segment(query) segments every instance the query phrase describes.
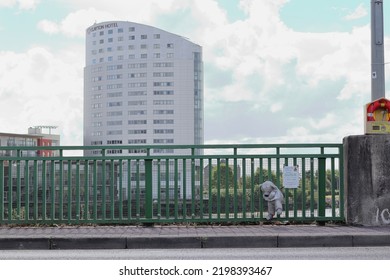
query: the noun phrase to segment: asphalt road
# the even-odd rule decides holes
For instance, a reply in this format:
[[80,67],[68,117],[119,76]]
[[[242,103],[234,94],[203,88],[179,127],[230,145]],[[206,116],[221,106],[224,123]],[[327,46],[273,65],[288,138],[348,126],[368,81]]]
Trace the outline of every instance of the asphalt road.
[[219,249],[149,249],[123,250],[0,250],[0,260],[208,260],[274,260],[390,260],[390,247],[313,247],[311,248],[251,248]]

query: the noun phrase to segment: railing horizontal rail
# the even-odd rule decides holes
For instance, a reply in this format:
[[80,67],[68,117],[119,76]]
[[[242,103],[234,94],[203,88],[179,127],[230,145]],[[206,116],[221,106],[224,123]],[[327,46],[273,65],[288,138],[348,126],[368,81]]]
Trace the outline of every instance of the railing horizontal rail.
[[333,143],[321,143],[317,144],[313,143],[309,143],[305,144],[216,144],[194,145],[113,145],[85,146],[0,146],[1,150],[17,150],[15,149],[32,150],[38,149],[47,150],[56,150],[60,149],[65,150],[85,150],[104,149],[121,148],[125,149],[130,148],[138,149],[142,148],[147,149],[155,149],[166,148],[168,147],[174,149],[236,149],[240,148],[244,149],[257,148],[323,148],[340,148],[341,144]]
[[[190,155],[184,156],[180,155],[160,156],[122,156],[121,158],[122,160],[133,159],[131,160],[137,159],[141,160],[166,159],[206,159],[210,158],[217,159],[222,159],[226,158],[237,159],[264,158],[270,158],[270,155],[260,155],[256,154],[240,155],[232,155],[225,154],[221,155],[203,155],[194,156]],[[47,160],[58,161],[65,160],[70,161],[85,160],[118,160],[118,156],[113,156],[95,157],[91,156],[85,157],[78,156],[58,157],[54,156],[50,157],[43,157],[39,156],[33,157],[11,157],[0,157],[0,160],[14,160],[12,161],[21,160]],[[339,158],[339,154],[309,154],[282,154],[278,155],[272,155],[272,158],[278,159],[291,158]]]

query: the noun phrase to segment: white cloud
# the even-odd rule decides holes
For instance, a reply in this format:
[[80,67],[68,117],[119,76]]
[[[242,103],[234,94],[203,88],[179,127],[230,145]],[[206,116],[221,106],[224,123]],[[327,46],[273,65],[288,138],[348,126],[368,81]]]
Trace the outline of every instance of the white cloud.
[[[369,95],[370,87],[370,46],[369,25],[356,27],[350,32],[309,33],[292,31],[280,19],[278,12],[285,1],[266,2],[245,0],[240,2],[248,15],[247,19],[232,23],[222,22],[196,38],[204,48],[206,61],[210,62],[225,73],[230,71],[234,72],[231,86],[217,89],[205,89],[206,94],[214,95],[213,101],[228,102],[249,101],[254,109],[252,117],[262,121],[256,125],[259,132],[257,137],[253,131],[253,123],[248,121],[245,140],[254,143],[262,143],[266,138],[268,142],[340,142],[345,135],[363,133],[363,124],[362,107]],[[241,87],[246,90],[242,98],[232,99],[230,89],[240,85],[246,85],[257,78],[263,81],[261,88]],[[228,142],[240,141],[244,127],[235,128],[231,124],[231,138],[223,137]],[[211,129],[209,139],[213,142],[218,142],[218,130]],[[229,119],[242,118],[245,114],[232,110]],[[264,114],[265,108],[274,113],[281,113],[279,117],[270,117]],[[273,135],[265,134],[261,135],[261,131],[269,131],[269,127],[273,129]],[[226,118],[221,114],[219,123],[226,123]],[[209,110],[218,109],[218,105],[214,107],[210,105]],[[301,108],[305,108],[306,114],[299,112]],[[240,129],[240,134],[233,132]],[[317,101],[315,96],[322,98]],[[290,116],[295,116],[293,122]],[[350,105],[346,106],[347,99]]]
[[[59,125],[62,136],[62,143],[77,145],[82,144],[82,93],[83,83],[82,79],[83,55],[78,55],[83,52],[78,48],[66,51],[52,52],[40,47],[34,47],[25,53],[5,52],[0,52],[0,97],[2,101],[0,105],[0,125],[3,131],[22,133],[26,133],[29,126],[40,125]],[[77,131],[77,135],[72,135]]]
[[252,95],[252,91],[243,85],[239,83],[236,82],[222,88],[221,89],[221,93],[223,93],[222,95],[218,93],[218,96],[226,101],[233,102],[237,101],[250,100],[253,98]]
[[315,120],[312,118],[309,119],[310,124],[313,129],[320,130],[326,129],[335,126],[339,120],[335,113],[332,112],[327,114],[326,115],[323,119],[317,120]]
[[59,23],[47,20],[41,20],[38,24],[38,28],[43,31],[50,34],[61,33],[71,37],[81,37],[85,35],[85,31],[87,27],[92,25],[95,22],[106,21],[111,20],[116,17],[109,12],[105,12],[99,11],[94,8],[89,8],[76,11],[71,13]]
[[16,5],[17,5],[19,9],[24,10],[28,10],[35,9],[37,6],[41,1],[42,0],[0,0],[0,7],[12,7]]
[[47,20],[41,20],[38,24],[38,28],[46,33],[51,34],[55,34],[60,32],[60,26],[54,22]]
[[273,114],[274,113],[281,111],[283,108],[283,104],[281,103],[275,103],[271,105],[270,110]]
[[287,131],[287,135],[285,136],[291,137],[295,137],[299,138],[301,137],[305,137],[309,135],[310,135],[310,131],[305,127],[301,126],[295,126],[297,127],[293,127]]
[[[213,27],[227,21],[225,12],[220,8],[215,0],[200,1],[184,0],[134,0],[130,1],[122,0],[103,1],[95,0],[86,0],[82,1],[76,0],[67,0],[66,3],[74,7],[76,11],[71,13],[60,22],[57,23],[46,20],[42,20],[38,26],[44,32],[53,33],[50,31],[57,31],[72,36],[84,36],[84,32],[86,28],[96,22],[116,20],[133,21],[153,25],[158,17],[166,14],[174,16],[175,12],[180,12],[186,10],[190,11],[192,18],[197,20],[198,29]],[[185,36],[186,34],[179,34]]]
[[[95,21],[99,22],[108,20],[107,15],[111,15],[110,20],[124,20],[138,22],[148,24],[152,23],[158,15],[168,13],[170,14],[185,7],[191,7],[192,0],[131,0],[132,1],[124,0],[113,0],[109,1],[103,0],[60,0],[67,5],[72,7],[77,11],[85,10],[88,11],[96,11],[90,14],[94,15],[91,21],[89,21],[88,26],[93,24]],[[79,13],[77,19],[83,21],[83,16]]]
[[310,37],[309,34],[301,34],[303,38],[299,43],[302,47],[299,51],[297,70],[298,74],[305,78],[306,81],[314,87],[318,85],[320,81],[326,81],[330,82],[344,79],[346,82],[338,97],[340,100],[349,99],[355,94],[360,95],[368,93],[370,80],[369,78],[370,52],[369,29],[368,25],[354,29],[351,33],[335,33],[313,34]]
[[359,19],[365,17],[368,13],[364,6],[364,4],[360,4],[354,11],[344,17],[347,20],[354,20]]

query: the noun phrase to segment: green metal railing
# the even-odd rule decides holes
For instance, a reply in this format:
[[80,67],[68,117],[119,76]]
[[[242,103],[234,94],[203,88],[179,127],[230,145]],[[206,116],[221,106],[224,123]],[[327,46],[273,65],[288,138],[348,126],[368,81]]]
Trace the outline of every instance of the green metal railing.
[[[267,203],[263,200],[260,188],[262,182],[270,180],[280,187],[285,197],[284,212],[275,219],[301,222],[322,221],[344,221],[343,172],[342,144],[284,144],[268,145],[223,145],[137,146],[39,147],[0,147],[0,224],[90,224],[124,223],[128,224],[145,223],[206,223],[255,222],[265,220],[267,213]],[[286,165],[298,166],[300,177],[300,186],[295,189],[283,188],[283,168]]]

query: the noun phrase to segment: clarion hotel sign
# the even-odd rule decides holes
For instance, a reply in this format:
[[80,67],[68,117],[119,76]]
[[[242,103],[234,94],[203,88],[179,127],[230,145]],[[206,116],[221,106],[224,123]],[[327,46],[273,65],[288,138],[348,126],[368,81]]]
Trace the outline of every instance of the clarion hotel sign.
[[102,29],[118,27],[118,25],[115,21],[115,23],[110,23],[104,24],[93,26],[87,29],[87,34],[91,34],[90,33],[98,30],[102,30]]

